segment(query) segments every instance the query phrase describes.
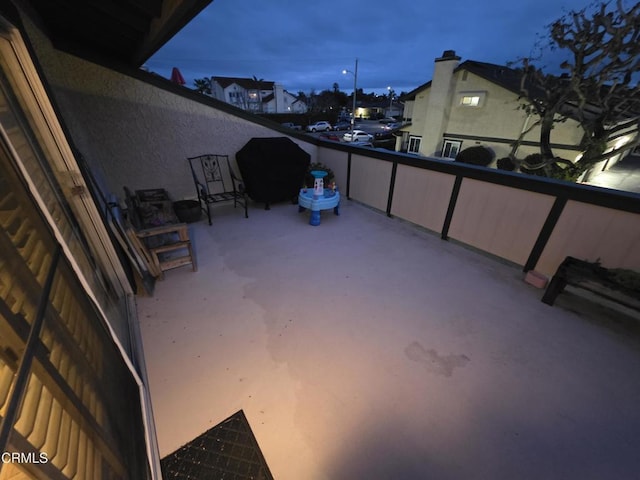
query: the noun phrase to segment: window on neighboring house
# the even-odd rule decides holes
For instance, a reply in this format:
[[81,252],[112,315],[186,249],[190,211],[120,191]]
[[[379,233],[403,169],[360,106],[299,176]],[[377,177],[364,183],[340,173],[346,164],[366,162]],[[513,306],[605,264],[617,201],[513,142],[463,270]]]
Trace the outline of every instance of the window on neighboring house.
[[461,105],[466,106],[471,106],[475,107],[479,106],[480,102],[480,96],[463,96],[461,100]]
[[243,101],[243,93],[241,92],[235,91],[231,91],[230,93],[229,91],[230,102],[233,103],[237,103]]
[[460,150],[463,141],[453,140],[444,140],[442,152],[441,157],[446,158],[451,158],[455,159]]
[[487,91],[464,91],[457,94],[458,104],[463,107],[482,107],[486,99]]
[[409,139],[408,152],[411,153],[418,153],[419,151],[421,141],[421,137],[413,136],[412,135]]

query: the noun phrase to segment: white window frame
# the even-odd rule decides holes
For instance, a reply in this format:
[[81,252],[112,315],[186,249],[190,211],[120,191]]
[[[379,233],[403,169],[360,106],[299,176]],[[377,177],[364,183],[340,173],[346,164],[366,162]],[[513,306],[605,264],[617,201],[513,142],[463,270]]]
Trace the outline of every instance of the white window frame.
[[[68,140],[31,56],[30,50],[25,43],[20,32],[0,16],[0,46],[1,68],[12,74],[8,81],[10,87],[28,116],[30,128],[37,138],[38,146],[52,168],[57,181],[63,188],[63,193],[72,212],[76,217],[100,265],[100,272],[110,279],[113,285],[122,289],[116,294],[125,296],[130,312],[135,312],[132,290],[118,254],[109,240],[111,236],[96,203],[90,199],[89,191]],[[93,284],[75,257],[69,235],[62,232],[49,210],[31,174],[22,161],[20,151],[11,147],[11,142],[6,132],[2,132],[6,147],[41,213],[64,252],[66,258],[88,297],[92,300],[95,308],[103,320],[105,328],[116,345],[139,388],[143,424],[147,441],[146,450],[153,478],[160,478],[160,459],[155,445],[157,441],[150,407],[151,403],[148,387],[141,378],[138,368],[132,363],[129,352],[122,343],[113,327],[105,306],[100,301]],[[132,339],[131,349],[140,349],[139,339]],[[131,322],[136,323],[135,313]]]
[[409,138],[407,150],[408,153],[419,153],[419,151],[421,143],[421,136],[410,136]]
[[480,102],[480,96],[476,95],[470,95],[468,96],[463,96],[461,100],[461,105],[464,106],[468,106],[475,107],[479,106]]
[[[457,155],[461,150],[462,142],[461,140],[445,139],[443,145],[441,155],[442,158],[448,158],[455,159]],[[454,155],[452,157],[451,152],[455,149]]]
[[458,104],[460,107],[471,108],[479,108],[483,106],[486,100],[487,93],[484,91],[466,91],[457,93],[458,100]]

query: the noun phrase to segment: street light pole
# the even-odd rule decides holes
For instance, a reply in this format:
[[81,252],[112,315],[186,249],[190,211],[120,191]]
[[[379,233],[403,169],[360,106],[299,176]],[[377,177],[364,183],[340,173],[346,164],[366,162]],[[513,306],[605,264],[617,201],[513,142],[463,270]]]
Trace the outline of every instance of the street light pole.
[[389,109],[389,113],[387,116],[387,117],[391,117],[393,98],[393,94],[394,94],[393,90],[391,86],[386,87],[388,88],[390,100]]
[[343,70],[342,74],[351,73],[354,77],[353,100],[352,112],[351,125],[351,141],[353,141],[353,134],[355,126],[356,101],[357,83],[358,60],[356,57],[355,64],[355,69],[353,73],[349,70]]
[[352,136],[352,142],[353,140],[353,132],[355,128],[355,124],[356,102],[357,82],[358,64],[358,60],[356,57],[355,62],[354,79],[353,102],[352,113],[353,111],[351,124]]

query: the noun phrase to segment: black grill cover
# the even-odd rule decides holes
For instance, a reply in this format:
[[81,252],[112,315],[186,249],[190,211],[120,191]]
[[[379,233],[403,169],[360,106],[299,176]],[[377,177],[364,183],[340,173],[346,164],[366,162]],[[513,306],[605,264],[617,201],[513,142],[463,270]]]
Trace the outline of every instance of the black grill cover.
[[268,138],[252,138],[236,155],[236,159],[248,196],[256,202],[264,202],[267,207],[272,203],[288,200],[295,200],[303,183],[310,161],[310,155],[288,137],[270,137]]

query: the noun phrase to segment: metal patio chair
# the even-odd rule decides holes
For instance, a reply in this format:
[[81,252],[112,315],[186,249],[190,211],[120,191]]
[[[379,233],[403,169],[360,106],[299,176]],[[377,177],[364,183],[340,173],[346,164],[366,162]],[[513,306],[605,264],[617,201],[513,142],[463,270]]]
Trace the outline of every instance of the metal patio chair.
[[212,225],[211,214],[211,204],[234,201],[234,209],[238,204],[244,207],[245,218],[248,218],[248,198],[242,181],[232,168],[228,155],[212,154],[207,154],[188,158],[199,201],[203,210],[207,213],[208,223]]

